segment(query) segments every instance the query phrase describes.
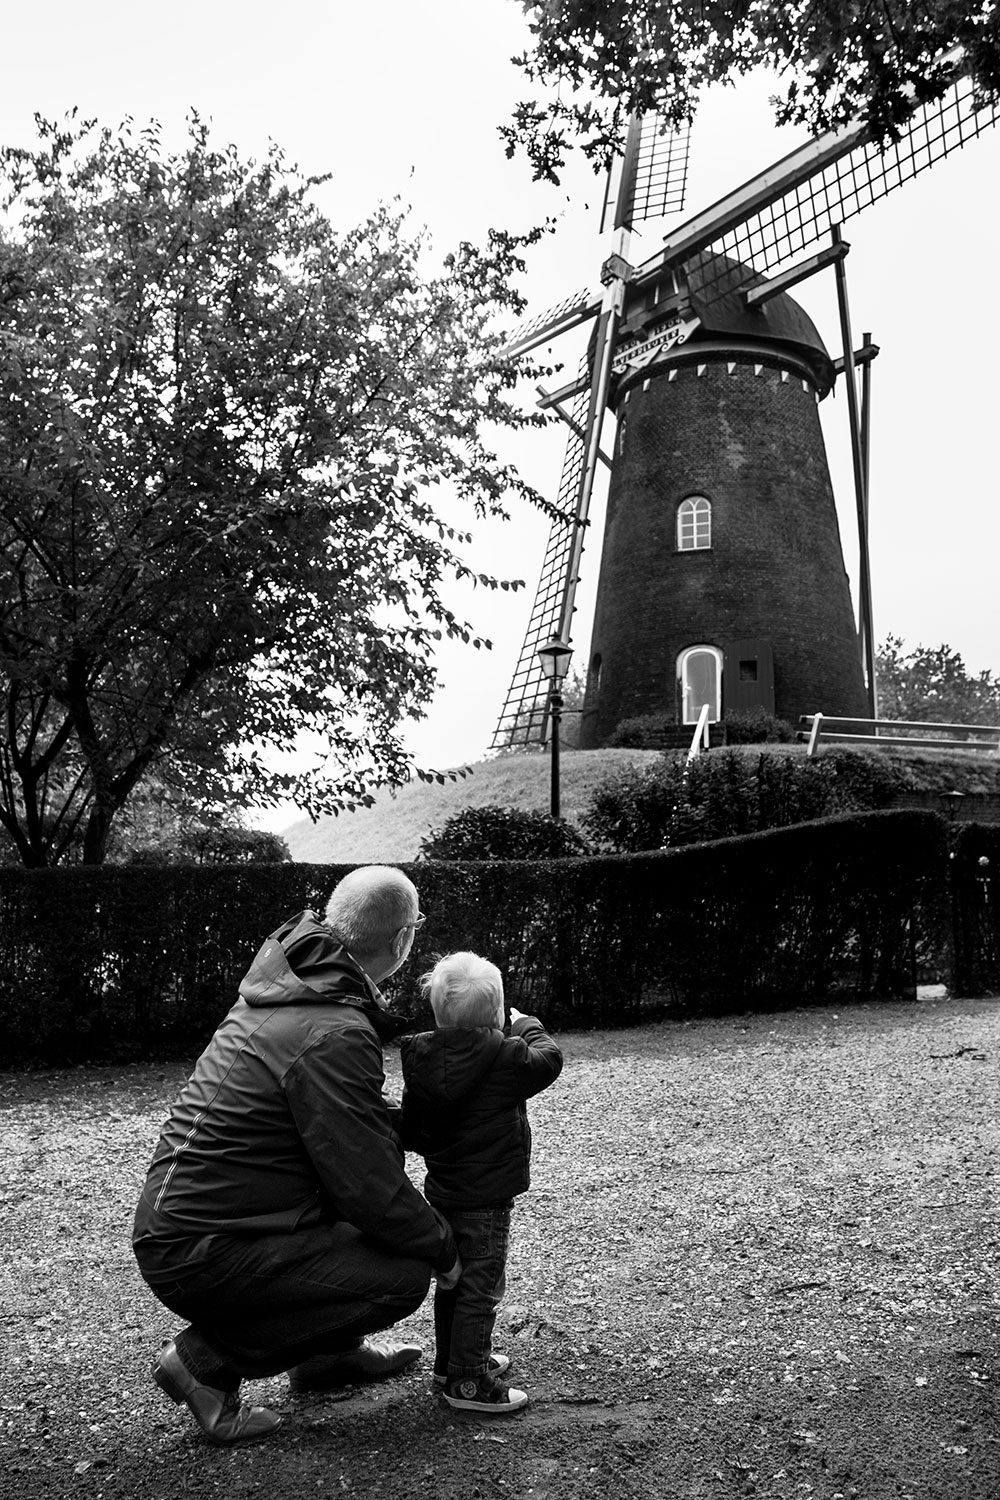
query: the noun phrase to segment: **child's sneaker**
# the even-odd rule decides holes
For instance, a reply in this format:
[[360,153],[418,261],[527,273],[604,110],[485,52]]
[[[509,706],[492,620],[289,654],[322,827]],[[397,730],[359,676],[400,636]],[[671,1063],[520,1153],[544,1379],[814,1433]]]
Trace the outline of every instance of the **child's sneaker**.
[[[510,1360],[505,1354],[495,1354],[490,1357],[487,1374],[491,1376],[498,1376],[502,1374],[509,1368]],[[433,1385],[442,1389],[447,1384],[448,1378],[446,1374],[435,1371],[433,1375]]]
[[445,1401],[453,1408],[478,1412],[483,1415],[507,1415],[522,1409],[528,1404],[528,1393],[504,1385],[495,1377],[487,1373],[477,1378],[456,1378],[448,1381],[443,1392]]

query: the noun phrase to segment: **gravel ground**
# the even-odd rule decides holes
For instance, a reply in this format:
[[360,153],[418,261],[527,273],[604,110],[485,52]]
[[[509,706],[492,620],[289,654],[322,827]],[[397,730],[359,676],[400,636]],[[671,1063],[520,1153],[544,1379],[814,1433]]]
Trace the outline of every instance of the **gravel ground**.
[[[1000,1002],[929,999],[910,1005],[827,1008],[566,1036],[563,1078],[534,1103],[535,1187],[518,1205],[507,1300],[496,1339],[533,1402],[525,1413],[492,1421],[453,1413],[431,1393],[429,1359],[392,1381],[320,1398],[290,1399],[284,1378],[249,1385],[253,1398],[285,1413],[282,1430],[255,1448],[214,1450],[149,1380],[150,1356],[174,1324],[137,1279],[127,1243],[133,1205],[165,1108],[187,1071],[180,1065],[0,1075],[3,1126],[0,1391],[0,1495],[6,1500],[208,1497],[403,1496],[699,1500],[703,1497],[959,1500],[1000,1498],[1000,1340],[998,1332]],[[429,1306],[402,1327],[429,1344]]]

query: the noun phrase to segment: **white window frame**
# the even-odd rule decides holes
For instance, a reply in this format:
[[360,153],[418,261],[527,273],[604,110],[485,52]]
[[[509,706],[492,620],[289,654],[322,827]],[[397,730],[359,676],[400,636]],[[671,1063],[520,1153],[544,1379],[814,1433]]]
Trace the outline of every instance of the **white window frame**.
[[715,664],[715,685],[714,700],[709,703],[709,722],[719,722],[721,715],[723,654],[719,648],[706,644],[697,644],[684,649],[677,658],[677,676],[681,690],[681,722],[686,725],[698,723],[702,701],[693,702],[689,672],[689,666],[695,657],[705,654],[711,657]]
[[676,521],[676,543],[678,551],[701,550],[711,549],[712,541],[712,506],[709,499],[702,495],[694,495],[686,498],[678,505]]

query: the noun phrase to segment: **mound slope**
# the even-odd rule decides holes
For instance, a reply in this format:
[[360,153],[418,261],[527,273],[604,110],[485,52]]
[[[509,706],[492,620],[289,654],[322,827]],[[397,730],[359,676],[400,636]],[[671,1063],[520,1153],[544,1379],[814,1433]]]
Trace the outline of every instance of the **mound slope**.
[[[496,804],[527,810],[549,810],[551,764],[547,754],[508,754],[472,765],[465,776],[443,784],[415,782],[394,791],[380,789],[372,807],[315,821],[305,818],[281,831],[295,861],[317,863],[404,861],[416,858],[420,843],[427,833],[464,808]],[[563,751],[560,768],[562,814],[569,822],[578,823],[594,789],[606,776],[631,763],[648,763],[657,760],[660,752],[629,749],[603,749],[588,751]]]

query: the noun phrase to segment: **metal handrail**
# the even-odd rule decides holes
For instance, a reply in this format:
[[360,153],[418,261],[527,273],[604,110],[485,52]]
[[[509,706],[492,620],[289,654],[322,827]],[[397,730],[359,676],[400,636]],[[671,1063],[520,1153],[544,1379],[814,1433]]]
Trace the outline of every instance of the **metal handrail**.
[[[980,750],[1000,754],[1000,726],[876,719],[817,714],[800,716],[800,738],[808,726],[807,758],[815,756],[822,735],[833,742],[926,747]],[[884,734],[885,729],[894,730],[938,731],[936,737]],[[830,729],[838,725],[871,726],[872,733]],[[954,737],[965,732],[989,738],[965,739]]]
[[702,704],[696,727],[686,759],[686,767],[699,754],[701,749],[708,750],[710,746],[709,717],[709,703]]

